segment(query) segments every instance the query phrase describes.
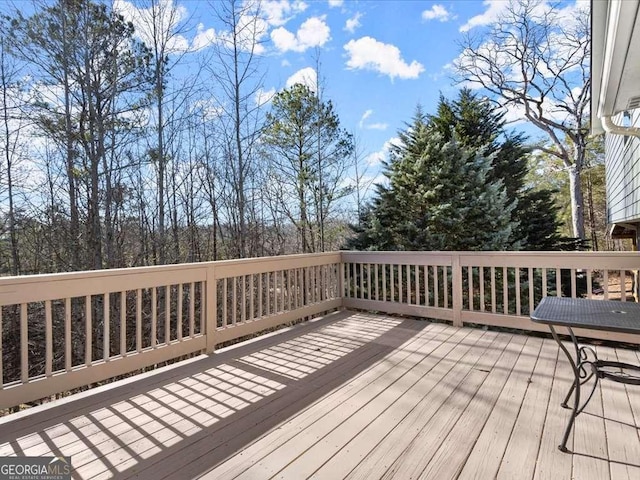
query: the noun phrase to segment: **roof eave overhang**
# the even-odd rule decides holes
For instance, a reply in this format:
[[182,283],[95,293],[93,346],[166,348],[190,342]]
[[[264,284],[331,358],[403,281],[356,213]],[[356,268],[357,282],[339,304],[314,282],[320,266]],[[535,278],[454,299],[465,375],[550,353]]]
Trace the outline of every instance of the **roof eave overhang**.
[[619,113],[629,108],[629,100],[635,96],[640,96],[640,31],[640,26],[636,23],[640,0],[614,0],[608,1],[592,0],[591,23],[592,30],[591,67],[592,89],[591,112],[592,134],[599,134],[609,129],[603,127],[602,119],[609,118]]

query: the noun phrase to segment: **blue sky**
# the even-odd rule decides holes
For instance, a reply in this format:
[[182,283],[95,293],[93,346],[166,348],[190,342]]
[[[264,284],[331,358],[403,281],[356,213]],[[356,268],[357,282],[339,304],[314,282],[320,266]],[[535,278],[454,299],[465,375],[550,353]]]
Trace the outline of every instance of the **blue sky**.
[[[344,126],[350,130],[355,131],[365,150],[377,157],[381,157],[384,144],[396,134],[411,117],[419,102],[428,111],[434,110],[440,91],[449,96],[457,90],[452,86],[446,66],[457,56],[459,30],[466,20],[483,10],[482,2],[456,2],[442,3],[419,1],[346,1],[333,8],[329,2],[310,2],[305,11],[291,19],[283,28],[297,33],[308,17],[323,18],[330,31],[330,38],[321,46],[321,75],[325,82],[324,96],[333,100]],[[302,68],[313,66],[314,48],[304,52],[282,51],[283,45],[276,45],[269,59],[270,68],[268,78],[276,88]]]
[[[497,19],[508,5],[508,0],[261,0],[260,68],[264,74],[260,97],[264,100],[298,80],[316,87],[315,57],[319,54],[322,92],[323,99],[333,101],[343,127],[356,134],[360,148],[370,167],[368,174],[378,179],[379,164],[386,156],[388,145],[411,118],[419,103],[427,113],[434,112],[441,92],[448,98],[455,98],[459,87],[453,84],[451,64],[460,54],[459,42],[465,33],[474,34]],[[219,0],[155,0],[179,9],[178,23],[188,27],[176,38],[177,50],[204,51],[213,44],[224,29],[216,21],[213,8]],[[113,0],[115,7],[136,24],[141,24],[140,8],[150,0]],[[518,123],[519,112],[509,111],[508,116],[514,127],[529,134],[532,140],[541,139],[539,132],[522,122]],[[561,2],[567,18],[577,5],[587,6],[590,0],[567,0]],[[550,0],[540,0],[542,4],[551,4]],[[244,4],[257,0],[243,0]]]
[[[305,23],[314,18],[322,20],[327,29],[327,36],[318,35],[321,63],[321,76],[324,80],[324,95],[333,101],[344,127],[355,132],[373,167],[385,155],[386,145],[410,119],[419,102],[428,112],[434,110],[441,92],[447,96],[455,95],[457,88],[451,85],[450,71],[446,68],[458,54],[457,41],[469,20],[486,12],[492,5],[481,1],[436,2],[400,0],[358,1],[308,1],[306,7],[295,13],[296,2],[291,2],[290,20],[270,33],[266,56],[269,71],[264,88],[281,88],[289,78],[302,69],[314,66],[315,46],[300,52],[286,49],[291,46],[279,40],[279,29],[285,29],[300,38]],[[316,31],[322,27],[315,23]]]
[[[323,81],[323,98],[332,100],[344,127],[357,135],[359,143],[374,172],[385,155],[386,146],[410,118],[419,102],[428,113],[434,111],[441,91],[448,98],[456,95],[458,87],[452,86],[451,73],[447,68],[459,53],[457,43],[463,32],[489,23],[505,4],[503,0],[418,1],[414,0],[264,0],[262,4],[264,25],[261,48],[261,65],[265,72],[263,87],[265,98],[297,80],[315,83],[315,56],[318,51],[321,63],[320,76]],[[184,33],[185,45],[206,45],[208,41],[213,42],[220,29],[216,21],[210,2],[203,0],[163,0],[179,7],[183,19],[187,18],[191,28]],[[132,13],[132,7],[141,3],[129,0],[114,0],[120,9]]]
[[[323,99],[332,99],[344,128],[356,134],[360,146],[374,171],[386,154],[386,147],[411,118],[419,103],[427,113],[434,112],[441,92],[449,99],[457,96],[458,86],[453,85],[451,64],[460,54],[459,42],[465,33],[475,34],[496,19],[508,5],[508,0],[261,0],[260,53],[260,74],[264,75],[261,89],[263,101],[295,81],[316,84],[315,57],[319,53],[321,82]],[[174,30],[175,52],[186,53],[185,57],[206,57],[206,53],[226,31],[214,13],[221,0],[102,0],[108,2],[134,24],[142,41],[149,24],[148,6],[155,1],[176,12],[167,26]],[[570,8],[578,4],[588,5],[589,0],[562,0],[562,4],[570,15]],[[541,137],[539,132],[523,123],[514,126],[525,131],[535,140]],[[31,3],[25,0],[14,0],[5,4],[30,11]],[[239,0],[241,5],[259,0]],[[516,117],[518,112],[509,112],[510,117]],[[551,0],[539,0],[546,5]]]
[[[459,56],[459,42],[465,33],[480,33],[483,27],[495,20],[509,4],[504,0],[261,0],[260,73],[263,77],[260,97],[268,108],[266,100],[276,92],[300,80],[316,88],[315,58],[318,52],[321,66],[320,71],[323,99],[333,101],[343,127],[355,134],[363,157],[369,166],[368,176],[379,180],[379,163],[386,158],[388,146],[411,118],[419,103],[428,114],[434,112],[441,92],[449,99],[457,96],[458,86],[452,85],[451,63]],[[215,15],[214,8],[220,0],[155,0],[176,11],[167,27],[174,30],[174,51],[184,55],[185,65],[189,65],[188,57],[206,58],[206,53],[226,32]],[[112,3],[114,8],[135,24],[140,39],[144,40],[145,19],[145,12],[152,0],[102,0]],[[513,127],[527,132],[534,141],[542,137],[535,129],[521,122]],[[576,4],[588,5],[589,0],[567,0],[562,2],[568,16]],[[25,0],[15,0],[4,5],[30,10],[30,3]],[[518,116],[518,112],[509,112],[512,121]],[[256,0],[239,0],[245,3]]]

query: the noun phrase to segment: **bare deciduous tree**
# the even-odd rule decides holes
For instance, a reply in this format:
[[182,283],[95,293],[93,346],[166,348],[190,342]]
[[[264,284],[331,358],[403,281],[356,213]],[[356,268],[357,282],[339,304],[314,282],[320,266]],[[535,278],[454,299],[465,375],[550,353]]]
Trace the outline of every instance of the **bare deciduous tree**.
[[225,166],[227,191],[225,196],[226,216],[231,236],[229,244],[232,257],[245,257],[257,254],[256,247],[259,243],[250,234],[255,190],[252,186],[256,172],[254,151],[260,128],[263,104],[260,100],[263,75],[258,69],[260,54],[263,48],[260,41],[265,31],[264,21],[260,18],[260,1],[223,0],[212,3],[223,30],[214,46],[212,58],[208,65],[208,70],[219,89],[216,95],[221,111],[220,137],[222,156]]
[[[154,262],[164,264],[168,262],[167,229],[167,208],[172,199],[168,187],[167,170],[172,159],[170,153],[172,148],[171,141],[176,135],[169,131],[172,125],[176,123],[174,107],[176,103],[176,96],[185,91],[171,82],[173,70],[182,63],[183,58],[189,51],[189,46],[184,34],[187,30],[188,20],[184,9],[172,1],[162,0],[138,0],[136,4],[139,17],[136,22],[137,26],[137,34],[150,50],[153,91],[153,115],[151,127],[155,138],[149,138],[149,157],[156,170],[157,231],[153,232]],[[173,250],[177,249],[174,243]]]
[[25,120],[21,112],[22,108],[20,90],[18,67],[16,63],[7,53],[5,40],[0,37],[0,102],[2,129],[0,133],[0,149],[6,170],[0,168],[0,179],[6,188],[6,198],[8,210],[6,215],[7,219],[11,249],[11,264],[9,270],[13,276],[21,273],[20,258],[16,221],[17,212],[15,187],[17,183],[16,168],[23,150],[22,132],[25,126]]
[[350,179],[353,186],[353,191],[355,198],[355,203],[357,219],[357,224],[360,224],[366,201],[366,196],[374,182],[375,178],[369,175],[369,166],[367,163],[366,155],[361,141],[357,135],[353,132],[353,144],[352,161],[353,175]]
[[541,150],[561,160],[569,174],[572,210],[572,224],[574,236],[585,239],[583,203],[580,174],[584,165],[587,145],[590,93],[590,60],[589,10],[578,6],[572,6],[562,9],[550,6],[541,0],[510,0],[503,13],[480,35],[467,34],[462,43],[462,52],[454,64],[460,82],[470,82],[488,91],[492,99],[506,109],[518,112],[547,136],[550,143],[538,146]]

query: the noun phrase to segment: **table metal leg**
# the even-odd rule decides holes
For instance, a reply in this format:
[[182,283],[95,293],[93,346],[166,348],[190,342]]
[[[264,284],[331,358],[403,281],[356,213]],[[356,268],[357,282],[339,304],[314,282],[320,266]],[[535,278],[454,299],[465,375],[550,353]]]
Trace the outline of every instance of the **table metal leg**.
[[[574,334],[571,328],[568,328],[575,350],[575,358],[561,341],[552,325],[549,326],[553,337],[568,359],[574,374],[574,380],[561,406],[565,408],[570,408],[567,403],[573,393],[574,399],[571,415],[561,443],[558,448],[563,452],[567,452],[566,444],[575,422],[575,418],[582,412],[591,399],[597,387],[599,378],[593,363],[587,356],[590,351],[596,361],[597,359],[596,353],[591,347],[585,346],[580,347]],[[580,405],[581,395],[581,386],[590,380],[594,375],[595,377],[593,386],[589,395],[582,405]],[[585,365],[590,365],[589,371],[585,370]]]
[[566,444],[577,415],[580,399],[580,379],[578,367],[576,362],[566,347],[561,341],[552,325],[549,325],[550,330],[553,337],[556,341],[561,349],[565,354],[570,364],[574,374],[574,382],[564,402],[563,402],[565,406],[568,399],[575,390],[573,410],[561,442],[558,448],[563,452],[567,452]]
[[[575,357],[576,366],[581,380],[579,385],[583,385],[589,381],[595,373],[595,370],[591,367],[588,372],[585,368],[587,364],[592,365],[592,361],[589,360],[588,353],[590,352],[594,359],[597,360],[597,355],[594,349],[589,346],[579,346],[577,339],[574,334],[572,329],[568,328],[570,336],[572,340],[576,354]],[[565,398],[561,404],[562,408],[572,408],[568,406],[568,402],[575,388],[575,383],[573,381]],[[582,411],[591,398],[597,384],[597,377],[592,391],[588,398],[584,403],[582,407],[578,412],[579,413]]]

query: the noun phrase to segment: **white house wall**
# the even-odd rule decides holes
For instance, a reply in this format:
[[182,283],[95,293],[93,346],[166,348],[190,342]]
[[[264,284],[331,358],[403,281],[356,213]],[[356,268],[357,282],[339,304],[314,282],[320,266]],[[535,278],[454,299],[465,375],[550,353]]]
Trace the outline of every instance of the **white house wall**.
[[[610,224],[640,222],[640,138],[611,134],[607,134],[605,141],[606,180],[607,202],[607,219]],[[614,120],[616,124],[620,125],[640,127],[640,108],[632,111],[631,118],[625,118],[623,114],[618,114]]]

